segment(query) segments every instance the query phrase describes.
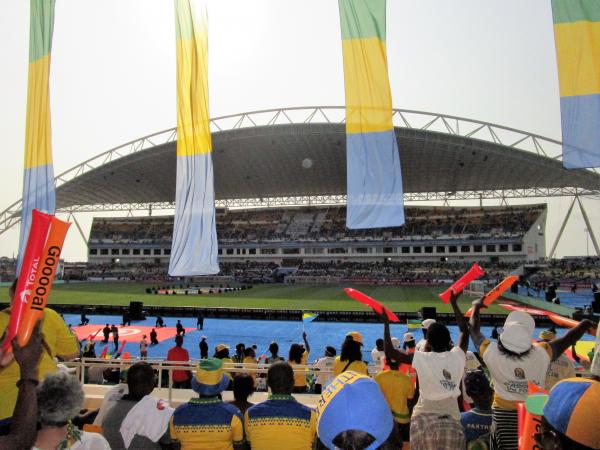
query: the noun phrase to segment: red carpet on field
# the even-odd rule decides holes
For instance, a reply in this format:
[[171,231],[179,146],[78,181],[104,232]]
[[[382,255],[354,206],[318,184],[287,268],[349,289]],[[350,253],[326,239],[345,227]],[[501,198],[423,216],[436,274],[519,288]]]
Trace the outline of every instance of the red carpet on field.
[[[140,342],[143,335],[146,335],[147,340],[150,341],[150,333],[153,327],[145,326],[117,326],[119,333],[119,341],[136,342]],[[90,336],[98,332],[98,334],[94,337],[94,341],[104,341],[104,336],[101,331],[105,326],[97,325],[73,326],[79,340],[87,340]],[[157,333],[157,338],[159,342],[172,338],[176,335],[176,327],[163,327],[161,328],[154,328]],[[186,332],[195,331],[195,328],[185,328]],[[109,337],[109,342],[112,342],[112,333]]]

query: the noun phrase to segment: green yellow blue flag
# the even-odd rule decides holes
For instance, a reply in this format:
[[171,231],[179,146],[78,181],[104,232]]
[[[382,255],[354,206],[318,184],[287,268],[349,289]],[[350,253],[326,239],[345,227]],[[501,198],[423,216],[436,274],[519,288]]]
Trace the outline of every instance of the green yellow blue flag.
[[420,329],[422,326],[421,321],[413,319],[408,319],[407,322],[407,328],[410,329]]
[[552,0],[552,6],[559,81],[563,148],[563,165],[567,168],[588,168],[600,166],[600,0]]
[[31,226],[31,210],[36,209],[46,213],[54,214],[55,208],[55,193],[52,157],[50,109],[49,90],[49,80],[51,52],[54,22],[55,0],[30,0],[30,9],[29,73],[28,82],[23,190],[18,265],[17,269],[18,273]]
[[305,312],[306,313],[303,313],[302,319],[304,324],[309,323],[315,320],[318,316],[318,314]]
[[404,224],[403,192],[399,151],[392,120],[392,102],[388,74],[386,47],[386,0],[339,0],[344,68],[346,108],[347,197],[347,227],[352,229],[400,226]]
[[215,274],[219,271],[214,199],[214,182],[208,94],[208,33],[206,0],[175,0],[177,77],[177,162],[176,203],[172,246],[169,272],[170,276],[186,276]]

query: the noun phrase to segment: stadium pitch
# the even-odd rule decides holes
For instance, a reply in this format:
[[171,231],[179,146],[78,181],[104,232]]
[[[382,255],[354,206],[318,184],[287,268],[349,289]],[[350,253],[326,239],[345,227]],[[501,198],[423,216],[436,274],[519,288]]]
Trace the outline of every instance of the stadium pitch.
[[[352,300],[345,295],[341,286],[285,285],[256,285],[251,289],[220,294],[187,296],[183,295],[155,295],[146,293],[146,289],[156,285],[137,283],[108,283],[96,282],[89,283],[55,284],[49,300],[49,305],[57,304],[104,305],[129,305],[129,301],[140,301],[149,306],[186,306],[209,307],[256,308],[295,310],[367,311],[366,307]],[[438,312],[451,312],[451,307],[443,303],[436,295],[445,288],[441,286],[387,286],[360,285],[352,286],[381,301],[395,312],[416,312],[422,307],[435,306]],[[473,298],[461,296],[461,306],[465,312]],[[491,313],[506,314],[506,310],[493,306],[487,310]],[[7,288],[0,288],[0,298],[8,301]]]

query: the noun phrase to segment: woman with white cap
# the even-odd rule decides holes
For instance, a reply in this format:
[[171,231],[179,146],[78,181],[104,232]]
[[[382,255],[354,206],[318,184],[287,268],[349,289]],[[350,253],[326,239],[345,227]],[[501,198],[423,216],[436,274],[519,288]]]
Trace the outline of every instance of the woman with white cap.
[[384,346],[387,359],[392,359],[402,364],[411,364],[417,374],[419,397],[412,413],[410,429],[410,446],[412,450],[442,449],[447,450],[463,450],[466,446],[464,431],[460,419],[460,413],[457,400],[460,395],[460,385],[465,365],[465,353],[468,347],[469,333],[467,323],[457,303],[458,296],[452,292],[450,301],[459,330],[459,334],[456,347],[452,343],[450,332],[446,326],[438,322],[429,324],[426,339],[425,352],[418,349],[412,354],[404,350],[393,348],[390,335],[389,320],[385,314],[378,314],[384,325]]
[[528,385],[530,381],[539,386],[544,387],[548,365],[579,339],[594,323],[586,319],[561,337],[546,343],[532,343],[535,326],[535,321],[527,312],[513,311],[507,316],[502,333],[500,334],[497,342],[490,342],[480,331],[480,310],[485,307],[482,298],[473,303],[473,311],[470,321],[470,330],[473,341],[489,370],[494,386],[494,396],[492,420],[491,448],[501,450],[516,449],[518,445],[517,412],[517,402],[525,401],[528,395]]

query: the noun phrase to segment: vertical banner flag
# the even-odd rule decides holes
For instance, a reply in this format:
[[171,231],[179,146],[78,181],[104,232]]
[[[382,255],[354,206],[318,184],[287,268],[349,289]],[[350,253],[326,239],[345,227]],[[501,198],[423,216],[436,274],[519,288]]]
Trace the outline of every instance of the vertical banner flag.
[[18,274],[29,234],[32,210],[36,209],[53,215],[55,207],[54,175],[52,161],[51,131],[49,88],[50,59],[54,22],[55,0],[30,0],[30,27],[29,62],[25,147],[23,192],[22,201],[21,222],[17,270]]
[[352,229],[400,226],[404,224],[402,176],[397,142],[392,121],[392,103],[388,75],[386,49],[386,0],[339,0],[345,84],[346,110],[347,182],[347,227]]
[[600,0],[552,0],[553,17],[559,79],[563,151],[563,166],[569,169],[599,167],[600,163]]
[[169,270],[170,276],[188,276],[218,273],[217,246],[214,199],[214,189],[208,94],[208,36],[206,0],[175,0],[177,75],[177,164],[176,203],[171,256]]

